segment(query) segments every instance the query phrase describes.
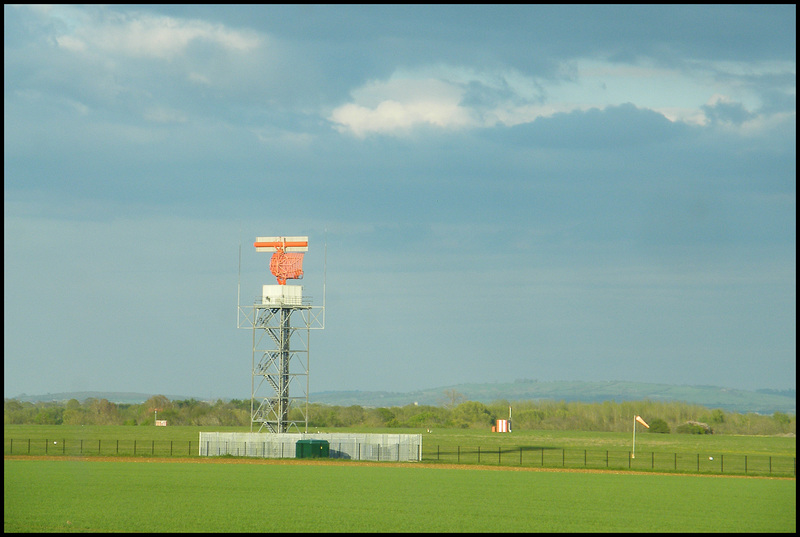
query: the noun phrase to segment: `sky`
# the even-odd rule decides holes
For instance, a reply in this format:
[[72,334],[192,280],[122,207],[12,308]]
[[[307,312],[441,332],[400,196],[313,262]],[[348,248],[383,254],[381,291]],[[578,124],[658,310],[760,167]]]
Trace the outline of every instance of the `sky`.
[[273,278],[268,257],[251,246],[258,236],[309,236],[303,280],[291,281],[325,313],[325,327],[311,332],[309,391],[409,391],[468,383],[573,380],[617,380],[754,389],[793,389],[796,381],[796,6],[138,6],[4,6],[4,396],[80,391],[126,391],[210,398],[251,397],[252,333],[237,327],[237,301],[247,306]]

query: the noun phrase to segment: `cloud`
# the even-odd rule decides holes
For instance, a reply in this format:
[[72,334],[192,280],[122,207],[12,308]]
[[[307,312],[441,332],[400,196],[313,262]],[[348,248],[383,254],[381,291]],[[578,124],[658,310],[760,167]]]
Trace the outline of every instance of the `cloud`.
[[459,105],[463,93],[462,89],[450,83],[434,79],[403,79],[384,82],[373,82],[354,92],[355,103],[349,103],[334,109],[329,118],[342,131],[349,131],[359,137],[371,132],[384,133],[403,131],[418,125],[431,125],[445,128],[462,127],[476,123],[467,110]]
[[747,110],[742,103],[732,101],[730,98],[720,95],[714,95],[707,104],[702,107],[706,117],[713,123],[725,123],[730,124],[739,125],[752,118],[756,115]]
[[[261,40],[255,32],[234,30],[221,25],[197,20],[187,20],[134,12],[123,13],[115,12],[106,12],[103,18],[87,18],[74,28],[66,27],[63,33],[54,38],[60,47],[75,52],[88,52],[135,57],[168,60],[185,53],[194,42],[206,42],[214,44],[231,51],[246,51],[259,47]],[[60,14],[56,11],[50,11],[49,16],[57,18]]]
[[[694,62],[668,67],[646,59],[618,62],[596,58],[577,58],[563,61],[551,76],[527,74],[506,67],[484,70],[461,66],[434,64],[408,69],[397,69],[388,79],[372,81],[351,91],[350,102],[335,107],[328,117],[338,131],[363,137],[371,133],[386,135],[407,134],[417,127],[433,127],[449,131],[525,124],[560,113],[605,109],[630,104],[639,109],[648,109],[670,121],[700,126],[716,124],[754,129],[756,125],[769,125],[769,115],[793,113],[794,104],[780,95],[794,95],[794,68],[785,62],[755,62],[749,65],[733,62]],[[780,90],[770,82],[778,77]],[[759,111],[765,101],[770,103],[769,107]]]
[[436,65],[417,69],[413,71],[397,70],[387,81],[373,81],[351,92],[352,102],[335,107],[328,117],[338,131],[361,137],[371,133],[396,135],[405,134],[418,127],[432,127],[451,131],[495,126],[499,124],[510,125],[532,121],[538,117],[551,115],[559,109],[542,103],[544,99],[542,85],[535,79],[515,71],[481,72],[463,67]]
[[687,132],[688,128],[685,124],[671,122],[661,114],[652,110],[638,108],[629,102],[618,106],[611,106],[604,109],[595,108],[555,114],[550,117],[544,117],[530,123],[517,125],[505,132],[498,132],[498,137],[510,143],[543,147],[559,147],[575,149],[595,149],[619,147],[638,147],[656,142],[663,142]]
[[[779,370],[794,378],[796,168],[794,8],[457,6],[428,7],[159,5],[140,7],[59,6],[5,8],[5,222],[9,365],[5,381],[16,393],[41,380],[42,391],[59,391],[58,382],[97,382],[144,390],[246,395],[250,379],[247,334],[235,331],[236,242],[259,234],[295,233],[315,240],[304,283],[319,302],[327,250],[329,327],[322,336],[314,389],[417,389],[420,370],[437,369],[424,382],[444,386],[454,370],[465,383],[493,374],[483,356],[510,356],[514,377],[547,363],[569,362],[573,369],[552,369],[550,375],[579,375],[586,364],[620,365],[602,374],[658,370],[675,359],[699,358],[684,382],[707,376],[721,382],[718,363],[726,362],[733,383],[771,386]],[[266,259],[252,254],[252,270],[242,270],[242,297],[249,301],[269,278]],[[66,319],[48,341],[34,331],[42,302]],[[59,342],[58,370],[69,375],[36,376],[53,338]],[[380,348],[386,368],[380,380],[358,373],[375,358],[362,349]],[[495,296],[508,305],[500,317],[474,307]],[[179,375],[181,364],[195,364],[212,373],[200,379]],[[140,372],[157,370],[167,355],[175,367],[156,380]],[[330,228],[329,249],[321,248],[322,229]],[[203,307],[185,311],[199,296]]]

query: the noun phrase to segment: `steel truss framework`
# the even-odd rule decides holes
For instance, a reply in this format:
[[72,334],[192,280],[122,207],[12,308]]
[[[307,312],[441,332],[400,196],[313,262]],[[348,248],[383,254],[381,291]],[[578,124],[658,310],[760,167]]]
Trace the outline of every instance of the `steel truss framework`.
[[[310,330],[324,328],[324,310],[307,305],[267,305],[255,303],[250,311],[240,306],[238,324],[240,328],[252,328],[253,341],[252,352],[251,409],[251,432],[258,426],[257,432],[267,431],[273,433],[308,432],[308,404],[310,360]],[[301,337],[305,331],[305,338]]]

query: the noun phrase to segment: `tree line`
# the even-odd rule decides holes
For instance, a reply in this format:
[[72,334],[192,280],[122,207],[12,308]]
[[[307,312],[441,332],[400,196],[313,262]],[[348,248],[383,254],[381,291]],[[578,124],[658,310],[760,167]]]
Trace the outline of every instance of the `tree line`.
[[[445,403],[440,406],[410,404],[403,406],[381,407],[341,406],[310,403],[308,409],[309,427],[314,429],[342,427],[439,428],[490,428],[499,419],[507,419],[511,408],[513,428],[520,430],[546,430],[629,431],[634,415],[640,415],[657,427],[650,427],[655,432],[711,432],[725,434],[748,434],[771,435],[796,433],[796,415],[779,412],[769,415],[730,412],[682,402],[631,401],[623,402],[606,401],[593,403],[557,401],[497,401],[487,404],[475,401],[466,401],[456,393],[446,393]],[[220,426],[246,426],[250,424],[250,400],[231,400],[203,401],[192,399],[171,401],[163,395],[157,395],[140,404],[113,403],[105,399],[70,400],[65,402],[23,402],[13,399],[4,399],[4,424],[126,425],[153,425],[156,418],[167,421],[169,425]],[[304,421],[302,409],[293,408],[289,417],[293,421]],[[701,423],[708,427],[686,426]]]

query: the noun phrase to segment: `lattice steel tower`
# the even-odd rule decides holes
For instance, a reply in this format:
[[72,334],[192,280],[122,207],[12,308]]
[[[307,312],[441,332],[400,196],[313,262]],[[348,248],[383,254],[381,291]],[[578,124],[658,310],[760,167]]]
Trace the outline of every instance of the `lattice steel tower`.
[[[303,279],[302,265],[304,252],[308,251],[308,237],[258,237],[254,245],[257,252],[274,252],[270,262],[270,271],[277,279],[279,285],[263,285],[261,296],[255,299],[251,309],[240,304],[238,322],[239,328],[252,328],[251,432],[258,424],[258,433],[265,429],[274,433],[281,433],[308,429],[309,348],[311,329],[324,329],[324,304],[321,309],[312,306],[308,297],[303,297],[303,286],[286,285],[286,279]],[[299,336],[298,332],[305,332],[305,339]]]

